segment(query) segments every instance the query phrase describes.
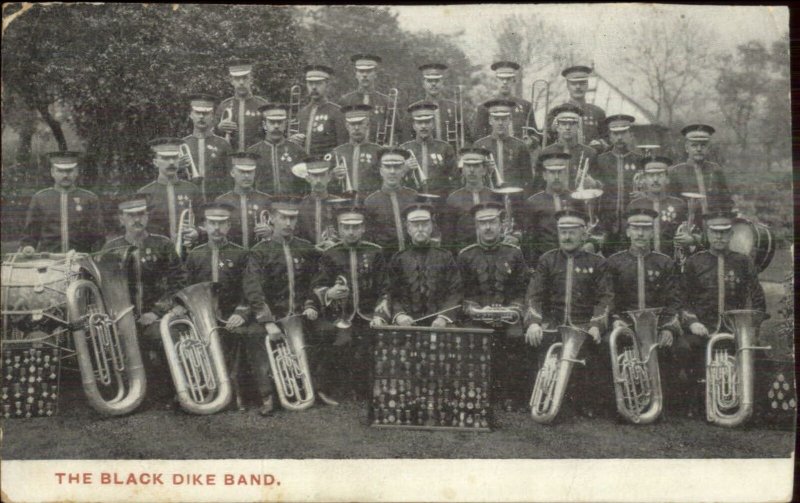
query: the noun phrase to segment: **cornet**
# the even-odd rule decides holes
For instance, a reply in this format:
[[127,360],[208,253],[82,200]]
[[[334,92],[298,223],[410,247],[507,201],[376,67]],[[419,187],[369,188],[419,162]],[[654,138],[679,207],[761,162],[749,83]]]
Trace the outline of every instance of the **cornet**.
[[184,143],[179,146],[181,156],[188,156],[190,164],[189,175],[189,180],[195,179],[201,177],[201,175],[198,170],[195,163],[189,147],[187,144]]
[[353,185],[352,185],[347,164],[346,158],[335,153],[335,159],[336,167],[344,167],[345,173],[344,177],[342,180],[342,189],[344,194],[351,194],[355,192]]
[[300,85],[293,85],[290,89],[287,128],[287,135],[291,136],[300,132],[299,125],[299,115],[301,96],[301,92],[302,90]]
[[195,226],[195,218],[191,207],[182,210],[180,214],[178,227],[175,239],[175,249],[178,256],[181,257],[185,245],[183,237],[184,231]]
[[268,233],[267,238],[272,232],[270,217],[268,210],[264,209],[258,214],[254,216],[254,222],[255,226],[254,229],[255,229],[261,226],[266,226],[268,229]]
[[421,166],[418,161],[413,151],[408,151],[412,154],[409,160],[410,174],[415,185],[417,190],[424,190],[427,186],[428,177],[423,171]]
[[[220,122],[227,121],[233,121],[233,111],[232,107],[227,107],[229,108],[225,108],[222,114]],[[226,131],[225,135],[225,139],[229,144],[231,141],[231,133]]]

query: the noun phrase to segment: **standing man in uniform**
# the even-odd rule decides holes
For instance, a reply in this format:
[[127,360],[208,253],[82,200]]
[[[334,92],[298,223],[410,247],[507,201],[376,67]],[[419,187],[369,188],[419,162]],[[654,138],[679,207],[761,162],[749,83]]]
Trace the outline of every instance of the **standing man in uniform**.
[[476,147],[468,147],[461,150],[461,157],[460,161],[464,183],[463,187],[451,193],[446,200],[443,222],[444,245],[449,249],[455,252],[475,242],[476,237],[474,219],[470,212],[471,208],[478,204],[498,200],[498,196],[485,185],[488,174],[489,158],[490,151],[484,148]]
[[402,209],[416,200],[417,192],[412,189],[402,186],[402,181],[408,168],[407,161],[410,157],[410,153],[406,149],[392,148],[383,148],[378,153],[382,183],[382,187],[368,196],[364,203],[367,214],[367,234],[375,242],[383,248],[387,258],[396,252],[405,249],[407,244],[404,232]]
[[384,145],[390,145],[391,129],[394,129],[392,142],[391,146],[397,146],[401,141],[403,132],[401,119],[398,115],[400,111],[398,107],[393,122],[389,121],[389,131],[384,131],[383,138],[379,138],[387,123],[387,118],[391,111],[391,107],[398,105],[391,97],[376,91],[377,69],[382,62],[382,57],[370,54],[356,54],[351,57],[355,70],[357,89],[342,96],[339,101],[342,106],[361,104],[372,106],[372,116],[370,122],[370,130],[368,136],[368,141]]
[[245,60],[235,60],[229,66],[230,81],[234,89],[234,96],[223,100],[217,108],[215,117],[218,124],[217,128],[233,148],[234,151],[244,151],[261,139],[261,115],[258,108],[268,103],[266,99],[252,94],[253,79],[252,74],[253,66],[252,62]]
[[381,148],[377,143],[368,142],[367,137],[371,126],[372,106],[361,104],[345,105],[342,109],[344,115],[349,138],[347,143],[337,146],[333,151],[334,160],[337,166],[333,169],[333,174],[336,184],[331,191],[337,193],[346,193],[346,180],[348,176],[352,190],[361,194],[368,195],[380,188],[381,184],[377,153]]
[[105,241],[102,209],[98,198],[94,193],[76,186],[76,181],[79,175],[79,152],[50,152],[48,156],[51,166],[51,175],[54,181],[54,186],[37,192],[30,201],[26,216],[24,229],[20,247],[23,253],[45,252],[66,253],[71,250],[88,253],[99,250]]
[[632,137],[630,130],[631,124],[636,120],[632,116],[621,114],[609,116],[605,120],[605,124],[611,143],[611,149],[599,155],[593,177],[603,185],[603,194],[599,200],[600,212],[600,222],[607,234],[605,246],[609,255],[626,248],[625,229],[625,214],[634,188],[633,183],[635,175],[640,172],[642,156],[631,149]]
[[[178,236],[181,215],[184,210],[196,211],[200,206],[202,196],[199,189],[193,183],[177,178],[180,155],[180,146],[184,141],[176,138],[159,138],[148,142],[154,154],[153,163],[158,169],[158,178],[154,181],[138,190],[137,194],[147,197],[150,210],[150,228],[156,233],[167,236],[175,243]],[[198,235],[197,230],[191,226],[185,226],[182,232],[183,242],[188,246],[197,241]]]
[[[597,153],[595,149],[579,142],[578,133],[581,117],[581,109],[574,105],[566,103],[552,109],[553,125],[557,133],[557,141],[542,149],[536,168],[536,177],[542,176],[542,170],[541,155],[556,152],[570,154],[570,159],[568,167],[569,185],[570,190],[574,189],[576,177],[584,162],[588,159],[589,163],[589,175],[595,174],[597,161]],[[537,186],[541,182],[535,182]]]
[[[583,344],[580,353],[587,356],[587,367],[577,371],[573,382],[583,391],[579,403],[585,416],[592,417],[603,399],[607,399],[611,387],[604,363],[608,356],[600,350],[601,334],[607,323],[608,313],[613,297],[605,260],[600,256],[583,250],[587,227],[587,215],[576,210],[566,209],[555,214],[559,236],[559,248],[544,253],[540,258],[527,292],[526,340],[530,345],[546,348],[555,342],[561,342],[557,332],[544,333],[544,326],[552,330],[561,325],[573,326],[588,332],[592,339]],[[540,352],[539,365],[543,363],[545,352]]]
[[333,205],[337,202],[342,202],[347,200],[334,198],[329,193],[328,188],[331,178],[331,162],[323,157],[306,159],[307,173],[306,180],[310,188],[310,193],[300,201],[296,236],[309,241],[319,248],[330,247],[336,239],[336,225]]
[[289,139],[302,146],[307,155],[322,155],[326,154],[347,141],[347,131],[344,118],[339,105],[327,100],[329,80],[335,75],[333,69],[323,65],[307,65],[304,71],[310,102],[299,110],[298,117],[300,133]]
[[[532,149],[537,148],[540,142],[526,132],[536,128],[535,118],[531,102],[513,95],[517,82],[520,66],[517,62],[503,61],[492,63],[491,70],[495,72],[499,87],[498,99],[512,102],[510,120],[507,129],[507,135],[526,140],[526,147]],[[492,130],[489,106],[494,99],[480,105],[477,110],[475,129],[475,138],[481,138],[490,134]]]
[[490,173],[490,178],[497,180],[498,173],[507,186],[519,187],[530,190],[532,183],[532,175],[528,148],[522,140],[512,136],[510,130],[512,113],[517,105],[514,101],[506,99],[496,99],[485,102],[482,106],[488,110],[491,133],[475,142],[474,146],[488,149],[491,153],[497,173]]
[[[578,65],[565,68],[561,74],[565,79],[567,88],[570,98],[566,103],[579,107],[581,119],[580,126],[581,130],[580,137],[581,142],[603,152],[607,146],[606,138],[607,132],[605,125],[606,114],[602,108],[586,101],[586,94],[588,90],[589,77],[593,72],[593,68],[583,65]],[[550,118],[555,117],[555,113],[549,113]]]
[[230,229],[227,236],[229,240],[247,249],[260,240],[268,237],[269,229],[261,221],[262,212],[269,210],[271,200],[271,196],[254,188],[258,158],[256,153],[239,152],[230,155],[232,165],[230,175],[234,181],[234,189],[218,197],[217,202],[228,204],[234,208],[230,218]]
[[[231,151],[231,146],[225,139],[213,133],[214,108],[217,98],[207,94],[198,94],[190,97],[190,116],[193,126],[192,134],[183,138],[184,143],[189,147],[190,157],[182,156],[180,164],[181,169],[189,172],[191,181],[199,186],[204,200],[212,201],[219,195],[224,192],[224,186],[229,168],[228,156]],[[191,167],[193,163],[199,179],[194,178]]]
[[[443,80],[448,66],[442,63],[427,63],[418,67],[422,77],[422,85],[425,92],[425,97],[411,106],[421,102],[434,102],[438,107],[434,113],[434,123],[432,133],[434,139],[448,142],[458,153],[462,145],[456,145],[456,140],[460,140],[464,144],[472,141],[468,126],[463,121],[463,116],[459,116],[463,110],[459,111],[457,101],[445,98],[442,92],[444,88]],[[459,128],[456,121],[462,121],[464,134]],[[449,140],[448,134],[454,141]]]
[[533,385],[532,377],[533,359],[526,358],[529,349],[525,347],[521,324],[526,288],[528,283],[527,268],[522,252],[518,247],[503,241],[503,223],[501,217],[505,206],[496,202],[487,202],[474,205],[470,212],[473,218],[477,236],[477,242],[461,250],[456,259],[462,281],[464,296],[464,311],[468,317],[471,309],[501,306],[516,311],[519,315],[520,321],[512,325],[500,323],[493,338],[495,349],[494,382],[498,397],[506,410],[522,407]]
[[[435,123],[434,118],[439,109],[436,103],[422,101],[408,107],[408,113],[412,116],[415,139],[402,144],[401,147],[412,152],[412,159],[416,160],[425,180],[420,187],[412,187],[417,190],[438,195],[444,196],[455,188],[456,170],[456,162],[454,148],[445,141],[435,139],[432,135]],[[418,173],[417,179],[421,181]]]
[[395,254],[389,263],[383,292],[388,299],[388,312],[377,308],[372,323],[374,327],[389,323],[401,326],[413,326],[418,318],[425,318],[418,323],[436,328],[443,328],[453,324],[457,318],[462,298],[462,285],[458,269],[451,253],[432,244],[431,237],[433,230],[433,207],[423,203],[414,203],[404,209],[403,215],[411,242],[406,249]]
[[302,181],[292,174],[291,167],[301,161],[305,156],[303,149],[295,143],[287,140],[285,135],[288,119],[288,106],[284,104],[270,103],[262,106],[258,109],[263,119],[262,125],[265,132],[265,138],[248,148],[246,152],[258,154],[257,170],[259,174],[260,188],[269,194],[283,194],[300,195],[306,190]]

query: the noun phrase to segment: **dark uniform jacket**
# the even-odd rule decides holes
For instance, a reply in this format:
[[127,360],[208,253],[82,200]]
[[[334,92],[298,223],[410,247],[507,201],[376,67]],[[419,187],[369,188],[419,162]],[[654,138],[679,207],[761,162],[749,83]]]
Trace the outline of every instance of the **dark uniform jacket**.
[[304,180],[293,175],[291,167],[303,161],[305,157],[304,148],[284,139],[280,143],[274,144],[265,139],[251,146],[247,151],[258,154],[259,158],[256,162],[257,173],[256,178],[256,184],[259,189],[271,195],[282,194],[288,194],[299,195],[307,192],[307,185]]
[[529,266],[534,267],[542,254],[559,246],[557,225],[554,216],[557,211],[575,207],[575,202],[566,193],[556,194],[543,191],[533,195],[525,201],[524,210],[518,213],[518,220],[523,231],[523,238],[521,242],[521,247]]
[[[369,142],[380,143],[377,138],[378,130],[383,129],[392,104],[390,97],[377,91],[371,91],[364,93],[357,89],[342,96],[339,102],[342,106],[346,106],[358,104],[364,104],[371,105],[373,109],[370,119],[370,130],[367,139]],[[394,145],[399,145],[406,137],[406,133],[403,129],[403,120],[401,116],[401,109],[398,102],[398,106],[395,117]],[[386,133],[385,143],[389,143],[389,134]]]
[[[394,255],[389,264],[385,278],[384,291],[388,296],[392,322],[401,314],[406,314],[416,319],[460,304],[463,290],[458,268],[450,252],[430,245],[418,246],[410,244],[407,249]],[[442,314],[452,321],[457,317],[457,309]],[[429,325],[434,318],[426,320],[425,324]]]
[[201,202],[201,194],[197,186],[190,182],[182,180],[177,180],[172,184],[161,178],[139,189],[137,193],[146,196],[148,201],[149,219],[148,227],[155,233],[167,236],[174,242],[180,220],[180,214],[185,209],[191,209],[197,217]]
[[[498,169],[506,185],[523,188],[531,190],[533,178],[530,162],[530,154],[527,147],[523,141],[514,137],[508,137],[500,138],[489,135],[476,141],[474,146],[485,148],[491,151]],[[490,173],[491,178],[496,181],[495,173]]]
[[[708,197],[700,202],[702,211],[697,211],[698,223],[701,215],[709,211],[719,210],[730,211],[733,207],[733,202],[722,167],[712,162],[704,161],[699,168],[689,163],[681,163],[671,167],[669,171],[669,181],[667,192],[676,197],[681,197],[681,192],[692,192],[704,194]],[[700,182],[704,185],[701,189]]]
[[348,138],[344,117],[338,104],[328,101],[317,103],[310,103],[301,108],[298,114],[299,126],[299,132],[306,135],[305,144],[303,149],[307,154],[316,155],[327,154],[337,146],[346,142]]
[[[508,97],[498,97],[504,99],[508,99],[515,102],[516,106],[512,109],[511,122],[509,126],[508,134],[518,139],[531,135],[531,132],[524,130],[522,126],[529,127],[536,127],[536,122],[531,103],[524,99],[517,97],[510,96]],[[480,104],[477,109],[474,130],[474,138],[481,138],[490,134],[492,130],[489,121],[488,109],[484,104]]]
[[[381,187],[382,182],[377,154],[381,147],[374,143],[364,142],[360,144],[348,143],[337,146],[333,152],[346,162],[348,173],[353,190],[365,195],[370,194]],[[328,189],[333,193],[340,194],[344,192],[344,181],[332,179]]]
[[211,201],[224,192],[224,188],[228,182],[229,178],[230,164],[228,156],[231,151],[231,147],[225,139],[212,133],[203,136],[193,134],[183,138],[184,143],[188,146],[195,166],[202,178],[198,179],[193,178],[192,182],[199,186],[205,201]]
[[600,199],[601,225],[613,237],[624,236],[625,225],[624,217],[633,189],[633,181],[635,173],[640,172],[642,158],[639,154],[627,150],[621,154],[611,150],[600,154],[597,158],[597,163],[594,171],[590,172],[591,176],[596,180],[602,183],[603,194]]
[[268,194],[255,190],[240,193],[234,190],[217,197],[217,201],[228,203],[236,209],[231,215],[231,228],[228,235],[229,240],[246,248],[253,246],[258,240],[254,231],[255,226],[263,210],[269,210],[272,198]]
[[[597,171],[597,153],[595,149],[587,145],[577,143],[570,146],[557,142],[547,146],[541,150],[540,156],[546,153],[566,153],[570,154],[570,159],[568,163],[569,183],[570,190],[574,190],[576,178],[581,164],[585,159],[589,158],[589,167],[588,174],[593,177]],[[536,174],[536,178],[541,178],[544,168],[541,161],[537,159]]]
[[[681,304],[680,279],[679,273],[672,258],[662,253],[654,252],[639,255],[627,250],[616,253],[607,259],[607,265],[614,296],[610,311],[613,319],[620,319],[630,324],[633,322],[625,312],[648,308],[663,308],[659,316],[660,322],[659,328],[669,330],[678,336],[681,332],[678,316]],[[640,305],[640,294],[643,298]]]
[[304,197],[300,204],[297,228],[297,236],[310,242],[315,245],[319,245],[322,240],[322,235],[329,226],[335,230],[337,225],[333,207],[325,201],[335,197],[327,194],[319,194],[313,192]]
[[[155,234],[148,234],[139,246],[130,253],[128,263],[128,282],[131,298],[134,304],[138,316],[150,312],[162,317],[173,305],[172,296],[187,285],[186,280],[186,274],[181,260],[175,252],[174,244],[166,236]],[[121,251],[132,245],[137,245],[128,241],[124,235],[111,240],[104,245],[103,250]]]
[[752,261],[748,256],[727,250],[723,255],[716,255],[706,250],[690,256],[686,260],[682,277],[682,291],[684,296],[683,321],[685,327],[697,321],[706,326],[710,333],[714,333],[719,321],[720,312],[719,299],[720,288],[723,292],[723,311],[738,309],[753,309],[767,312],[764,293]]
[[[444,141],[436,140],[431,138],[424,142],[415,139],[400,146],[412,152],[427,178],[427,182],[424,186],[424,192],[438,195],[443,197],[457,186],[459,175],[457,169],[454,148]],[[416,189],[410,172],[406,174],[405,185]]]
[[[232,121],[238,124],[238,131],[231,134],[230,143],[234,151],[245,151],[247,148],[256,143],[263,137],[262,124],[262,116],[258,109],[262,106],[268,103],[264,98],[252,95],[242,100],[236,97],[231,97],[224,100],[218,105],[215,114],[215,118],[218,123],[222,117],[224,109],[232,109]],[[225,139],[225,133],[220,131],[220,135]]]
[[480,307],[491,305],[516,306],[522,314],[524,303],[525,293],[528,282],[527,269],[521,250],[515,245],[499,242],[491,246],[478,243],[473,244],[461,250],[458,255],[457,262],[462,281],[465,302],[471,302],[476,304]]
[[243,299],[242,288],[242,282],[247,263],[247,250],[236,244],[227,241],[217,248],[208,243],[193,248],[188,254],[185,264],[187,272],[187,284],[191,285],[202,282],[213,281],[219,283],[219,310],[222,318],[226,319],[233,314],[238,314],[247,320],[249,309]]
[[73,249],[79,252],[89,252],[96,251],[102,247],[104,240],[103,210],[96,195],[84,189],[74,187],[68,190],[53,188],[43,189],[32,196],[27,212],[21,246],[32,246],[40,252],[63,253]]
[[684,223],[687,217],[687,212],[686,203],[681,199],[673,196],[659,195],[659,197],[652,197],[646,195],[635,199],[629,204],[628,209],[650,209],[655,211],[660,215],[654,222],[655,232],[653,249],[665,254],[672,255],[674,251],[673,244],[674,237],[679,226]]
[[526,316],[526,324],[546,322],[553,328],[562,325],[573,325],[582,328],[587,325],[596,326],[602,330],[607,322],[608,312],[613,296],[605,260],[601,256],[580,250],[568,253],[560,249],[554,249],[541,256],[528,289],[526,298],[528,309]]
[[470,212],[471,208],[477,204],[492,201],[499,201],[499,196],[486,187],[478,191],[473,191],[466,188],[460,188],[448,196],[442,221],[443,246],[453,251],[460,250],[476,241],[476,229],[474,218]]
[[405,234],[405,224],[402,214],[404,207],[416,201],[417,192],[409,188],[401,187],[395,191],[381,189],[368,196],[364,202],[366,213],[366,236],[370,237],[372,241],[383,247],[386,253],[393,253],[404,248],[408,243],[408,238]]
[[[448,128],[452,131],[456,131],[457,103],[453,100],[442,98],[435,99],[427,98],[414,103],[427,102],[433,102],[437,104],[439,108],[434,113],[434,120],[433,137],[438,140],[447,141],[447,134]],[[465,143],[470,143],[472,139],[469,125],[464,124],[464,129]],[[406,128],[408,132],[413,132],[413,119],[410,117]],[[450,145],[455,149],[455,142],[450,142]]]
[[[593,104],[586,102],[581,103],[570,99],[567,103],[577,106],[582,110],[583,133],[583,143],[588,145],[591,141],[601,139],[607,138],[607,128],[605,124],[606,114],[603,109]],[[553,117],[551,113],[547,119],[552,123]]]
[[353,306],[357,305],[356,315],[365,321],[371,320],[376,306],[381,296],[384,284],[385,262],[381,248],[376,244],[365,241],[361,241],[351,246],[340,242],[323,253],[319,262],[319,270],[312,283],[312,287],[321,305],[325,306],[326,317],[336,319],[342,315],[341,303],[326,301],[325,296],[327,290],[335,284],[338,277],[342,276],[346,279],[350,294],[344,305],[348,317],[353,311]]
[[248,262],[243,282],[244,295],[259,323],[264,323],[277,320],[291,314],[300,314],[307,308],[317,308],[309,285],[317,269],[318,255],[312,243],[303,239],[294,237],[287,242],[280,238],[273,237],[269,240],[263,240],[251,248],[248,258]]

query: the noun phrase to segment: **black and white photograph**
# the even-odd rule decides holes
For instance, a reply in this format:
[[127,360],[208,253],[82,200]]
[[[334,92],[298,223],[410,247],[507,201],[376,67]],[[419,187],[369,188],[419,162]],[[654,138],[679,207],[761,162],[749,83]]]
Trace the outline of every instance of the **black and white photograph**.
[[632,4],[496,4],[430,5],[44,4],[13,2],[3,4],[0,398],[0,488],[6,501],[791,501],[797,407],[794,336],[794,216],[789,8],[779,6]]

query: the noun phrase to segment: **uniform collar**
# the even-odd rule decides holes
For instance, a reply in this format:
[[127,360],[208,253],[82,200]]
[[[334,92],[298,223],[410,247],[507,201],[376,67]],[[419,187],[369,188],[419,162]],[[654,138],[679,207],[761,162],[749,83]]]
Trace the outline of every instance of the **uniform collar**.
[[649,255],[652,251],[652,249],[644,250],[640,250],[630,247],[627,251],[632,255],[636,257]]
[[386,186],[382,186],[380,190],[385,193],[388,194],[395,193],[399,193],[399,192],[402,187],[402,185],[394,189],[390,189],[385,187]]
[[279,140],[276,142],[271,141],[269,138],[265,137],[264,141],[274,147],[282,145],[286,142],[286,138],[282,135]]
[[248,196],[254,193],[255,191],[253,187],[252,187],[248,189],[243,189],[240,187],[236,187],[235,185],[233,192],[236,194],[242,196],[240,195]]
[[54,190],[55,190],[59,193],[67,193],[67,194],[72,192],[77,189],[76,185],[72,185],[71,187],[65,189],[61,187],[57,186],[54,186]]
[[126,233],[124,236],[125,241],[134,246],[138,248],[146,241],[149,236],[149,234],[146,229],[144,232],[143,230],[141,241],[137,241],[132,238],[132,236],[131,236]]
[[229,242],[227,238],[225,238],[222,242],[222,243],[218,245],[215,243],[210,239],[208,239],[208,244],[209,248],[214,249],[215,247],[218,251],[226,247]]
[[624,157],[630,154],[631,152],[628,147],[628,146],[623,144],[623,145],[620,151],[616,150],[612,148],[611,152],[615,155],[622,157]]
[[325,200],[329,198],[329,194],[327,191],[323,193],[315,192],[311,191],[313,192],[308,193],[312,200],[313,199]]
[[210,129],[208,129],[203,133],[197,131],[193,131],[192,136],[199,139],[205,139],[209,138],[213,134]]
[[582,253],[582,251],[580,247],[575,250],[571,252],[568,252],[564,250],[559,247],[559,251],[563,256],[568,258],[571,257],[575,258],[576,257]]
[[170,180],[165,176],[161,174],[160,173],[157,179],[157,183],[158,183],[165,186],[169,184],[174,185],[176,185],[179,180],[178,178],[173,179],[175,180]]
[[502,237],[490,244],[486,243],[479,239],[478,238],[477,243],[482,249],[487,250],[495,250],[499,248],[503,241]]

